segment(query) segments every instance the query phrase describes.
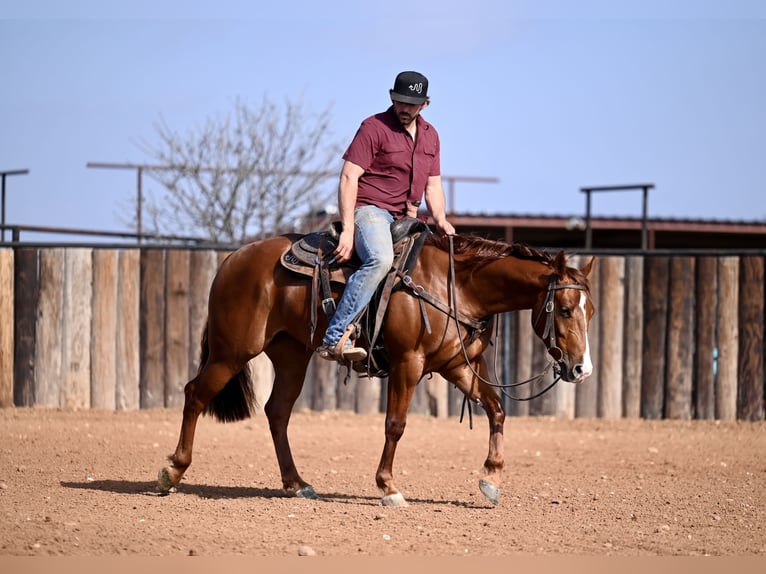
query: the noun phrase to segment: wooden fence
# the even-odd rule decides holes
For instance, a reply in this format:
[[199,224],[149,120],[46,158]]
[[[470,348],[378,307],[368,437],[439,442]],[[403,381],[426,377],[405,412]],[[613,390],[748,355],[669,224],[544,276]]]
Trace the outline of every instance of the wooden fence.
[[[0,405],[124,410],[182,406],[184,385],[197,369],[199,339],[206,317],[207,291],[224,252],[167,248],[82,248],[21,247],[0,249]],[[505,401],[510,416],[607,417],[743,420],[764,419],[765,292],[764,287],[764,253],[735,255],[599,255],[592,290],[598,313],[589,331],[595,372],[583,385],[559,383],[552,391],[530,402]],[[352,377],[346,385],[334,362],[313,360],[297,407],[319,410],[340,409],[367,412],[385,410],[385,380]],[[532,333],[530,311],[504,315],[495,347],[497,376],[504,382],[522,381],[543,370],[547,360],[542,344]],[[437,376],[420,383],[410,411],[441,416],[461,415],[462,395]],[[253,361],[260,405],[268,398],[272,375],[267,358]],[[535,389],[518,389],[513,394],[527,397]]]

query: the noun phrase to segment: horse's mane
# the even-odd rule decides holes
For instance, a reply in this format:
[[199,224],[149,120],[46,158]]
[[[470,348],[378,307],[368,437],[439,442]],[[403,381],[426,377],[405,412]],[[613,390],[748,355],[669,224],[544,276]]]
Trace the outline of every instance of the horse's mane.
[[[553,264],[553,257],[547,252],[535,249],[523,243],[507,243],[488,239],[468,234],[469,235],[452,235],[453,250],[456,255],[463,255],[468,256],[460,262],[461,266],[470,267],[478,269],[499,258],[508,257],[538,261],[551,265]],[[427,243],[447,252],[449,251],[449,241],[448,236],[433,234],[427,239]]]
[[[555,257],[543,250],[536,249],[526,244],[517,242],[509,243],[492,240],[469,234],[452,236],[454,254],[461,256],[460,260],[455,262],[456,268],[464,269],[473,272],[492,262],[504,257],[513,257],[526,260],[538,261],[549,266],[560,276],[567,274],[578,284],[582,285],[589,289],[589,283],[587,278],[579,269],[566,266],[564,257]],[[449,253],[449,240],[448,236],[432,234],[427,238],[426,243]]]

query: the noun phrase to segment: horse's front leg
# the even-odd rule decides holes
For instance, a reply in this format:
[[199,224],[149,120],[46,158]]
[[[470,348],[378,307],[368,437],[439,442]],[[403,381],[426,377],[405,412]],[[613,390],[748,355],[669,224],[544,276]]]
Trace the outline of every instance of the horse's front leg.
[[404,507],[408,505],[407,501],[394,485],[393,474],[393,461],[398,443],[404,432],[407,418],[407,413],[412,396],[419,379],[419,374],[409,372],[404,366],[394,366],[389,374],[385,428],[385,442],[384,447],[376,475],[376,483],[383,493],[382,504],[386,506]]
[[488,368],[483,355],[477,368],[481,379],[477,377],[472,370],[465,365],[456,372],[444,375],[449,380],[453,382],[470,400],[480,402],[488,417],[489,429],[489,445],[487,457],[483,466],[483,475],[479,483],[480,490],[492,504],[497,505],[500,497],[502,480],[505,463],[504,456],[504,429],[505,415],[502,402],[493,388],[480,379],[488,380]]

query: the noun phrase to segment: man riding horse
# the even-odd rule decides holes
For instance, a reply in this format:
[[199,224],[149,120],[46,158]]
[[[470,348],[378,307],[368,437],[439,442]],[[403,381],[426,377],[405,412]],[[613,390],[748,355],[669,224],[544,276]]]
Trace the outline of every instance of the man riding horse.
[[349,278],[322,342],[317,351],[321,357],[330,360],[362,361],[368,352],[352,343],[350,324],[367,305],[393,264],[394,252],[389,225],[396,219],[406,216],[416,216],[423,197],[439,232],[448,235],[455,234],[454,227],[446,220],[445,199],[440,173],[440,141],[436,129],[421,116],[420,112],[429,105],[427,78],[418,72],[406,71],[397,75],[390,93],[392,104],[387,110],[364,120],[343,157],[344,161],[339,182],[338,199],[342,228],[334,256],[337,263],[345,263],[356,252],[362,264]]

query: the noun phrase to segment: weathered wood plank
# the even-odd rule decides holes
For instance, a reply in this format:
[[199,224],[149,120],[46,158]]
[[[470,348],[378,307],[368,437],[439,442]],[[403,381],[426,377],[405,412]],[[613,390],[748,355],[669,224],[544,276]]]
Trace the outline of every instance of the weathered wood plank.
[[66,250],[62,248],[42,249],[39,259],[39,304],[36,316],[35,363],[35,405],[44,406],[61,406],[64,380],[64,369],[62,363],[64,352],[64,328],[65,270]]
[[718,266],[716,257],[698,257],[696,263],[696,338],[694,358],[694,381],[695,393],[694,416],[698,419],[715,419],[715,375],[714,371],[715,351],[715,328],[718,285]]
[[141,374],[140,379],[140,402],[142,408],[160,408],[164,406],[165,346],[165,251],[161,249],[144,249],[141,253],[141,280],[140,335]]
[[[517,367],[516,362],[516,339],[518,327],[517,325],[518,313],[504,313],[502,317],[501,329],[502,335],[502,341],[499,348],[502,359],[502,382],[507,385],[515,383]],[[512,406],[513,400],[508,397],[507,393],[503,393],[501,398],[505,413],[509,415],[514,407]]]
[[643,287],[644,261],[643,257],[631,256],[626,258],[625,322],[623,384],[623,416],[630,418],[639,418],[641,414],[642,348],[644,315],[643,302]]
[[64,328],[62,364],[62,406],[68,408],[89,408],[91,403],[91,357],[90,352],[92,309],[92,248],[68,248],[66,252],[65,263],[64,304],[63,308]]
[[[532,327],[532,311],[527,309],[515,312],[516,318],[515,350],[516,355],[515,384],[531,378],[533,373],[533,347],[537,338]],[[510,403],[508,412],[512,416],[526,416],[530,414],[528,401],[521,401],[515,400]],[[513,397],[522,398],[530,395],[527,385],[509,389],[508,394]]]
[[737,399],[739,351],[739,256],[719,257],[718,264],[718,299],[716,323],[717,327],[716,334],[718,354],[716,364],[715,391],[715,415],[716,419],[727,421],[735,421],[737,416]]
[[311,401],[310,404],[312,409],[318,411],[332,411],[338,408],[337,402],[338,398],[337,388],[338,384],[337,365],[336,363],[324,360],[314,355],[310,361],[307,375],[307,379],[304,385],[304,392],[311,390],[310,397]]
[[218,267],[218,257],[216,252],[212,250],[194,250],[190,256],[189,307],[189,372],[190,376],[196,373],[199,367],[200,347],[202,334],[207,322],[208,304],[210,288]]
[[0,248],[0,408],[13,407],[14,340],[14,253],[12,248]]
[[[529,416],[550,416],[554,414],[556,409],[555,396],[551,390],[536,398],[529,401]],[[544,343],[535,335],[533,340],[532,371],[534,375],[543,373],[551,360]],[[521,391],[520,396],[530,396],[540,392],[549,387],[554,382],[554,376],[553,369],[548,369],[542,377],[532,385]]]
[[671,419],[692,419],[692,394],[695,310],[695,292],[693,287],[695,279],[695,261],[693,257],[677,256],[670,259],[670,269],[667,350],[665,417]]
[[356,414],[367,414],[379,412],[380,396],[382,384],[381,378],[377,377],[357,377],[355,382],[356,392]]
[[164,407],[181,407],[184,403],[184,387],[190,379],[189,372],[190,336],[189,329],[190,255],[188,250],[170,249],[166,252],[165,294],[165,350],[164,373]]
[[740,279],[739,312],[740,336],[737,413],[738,420],[755,421],[764,420],[764,397],[764,258],[760,256],[743,256],[740,261]]
[[352,372],[347,379],[347,371],[346,367],[342,367],[333,362],[336,368],[338,374],[337,395],[337,410],[355,411],[356,407],[356,373]]
[[598,399],[598,416],[604,418],[618,418],[622,417],[623,381],[622,377],[623,361],[624,312],[624,301],[625,260],[621,257],[601,257],[599,261],[601,284],[599,304],[601,309],[600,366],[601,374]]
[[97,249],[93,251],[93,284],[91,346],[91,408],[114,410],[116,405],[116,380],[117,358],[116,354],[118,283],[118,251]]
[[[429,410],[431,415],[437,418],[448,418],[449,408],[448,382],[439,373],[433,373],[431,377],[427,377],[420,384],[425,384],[430,403]],[[380,393],[380,386],[377,392]]]
[[642,417],[649,419],[657,419],[662,418],[664,410],[665,376],[667,328],[669,266],[669,258],[664,256],[646,258],[644,273],[644,310],[645,322],[643,336],[642,369]]
[[134,410],[140,408],[140,325],[141,277],[140,253],[138,249],[120,251],[118,261],[118,286],[116,352],[117,357],[116,374],[116,395],[115,402],[117,410]]
[[35,388],[35,356],[37,316],[39,300],[39,274],[38,270],[39,250],[35,248],[23,248],[15,251],[14,256],[14,359],[13,366],[14,370],[13,401],[15,406],[26,407],[32,406],[36,403]]

